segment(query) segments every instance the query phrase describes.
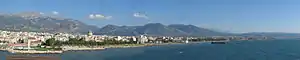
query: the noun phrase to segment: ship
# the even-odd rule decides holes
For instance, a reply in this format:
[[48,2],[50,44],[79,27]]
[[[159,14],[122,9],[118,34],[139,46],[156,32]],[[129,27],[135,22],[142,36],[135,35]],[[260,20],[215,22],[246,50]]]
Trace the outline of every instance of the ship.
[[227,42],[219,41],[215,42],[211,42],[211,44],[227,44]]
[[227,44],[229,40],[224,40],[226,41],[212,41],[211,44]]

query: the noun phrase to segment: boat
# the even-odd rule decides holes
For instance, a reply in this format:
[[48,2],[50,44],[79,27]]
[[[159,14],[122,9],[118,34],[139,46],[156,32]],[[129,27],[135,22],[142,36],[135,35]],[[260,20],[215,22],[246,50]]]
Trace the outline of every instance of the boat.
[[227,44],[227,42],[223,41],[214,41],[216,42],[211,42],[211,44]]

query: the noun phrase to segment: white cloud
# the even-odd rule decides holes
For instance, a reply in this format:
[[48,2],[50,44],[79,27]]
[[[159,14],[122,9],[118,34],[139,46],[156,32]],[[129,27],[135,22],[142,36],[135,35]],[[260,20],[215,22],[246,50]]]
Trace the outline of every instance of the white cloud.
[[99,19],[104,20],[102,19],[107,20],[112,18],[112,16],[105,16],[101,14],[90,14],[89,17],[91,19]]
[[52,11],[52,14],[57,15],[60,13],[56,11]]
[[133,16],[139,18],[149,19],[147,15],[143,13],[134,13]]
[[41,15],[44,15],[44,13],[42,12],[38,13]]

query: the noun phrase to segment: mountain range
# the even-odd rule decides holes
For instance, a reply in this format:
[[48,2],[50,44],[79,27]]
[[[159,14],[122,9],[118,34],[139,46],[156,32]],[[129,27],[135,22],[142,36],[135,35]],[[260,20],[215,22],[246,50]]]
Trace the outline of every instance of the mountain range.
[[96,32],[96,34],[114,35],[134,35],[145,34],[153,36],[223,36],[234,35],[229,33],[218,32],[210,30],[203,28],[202,28],[192,25],[176,24],[164,25],[160,23],[150,23],[142,26],[121,26],[111,25],[107,25],[101,28],[100,31]]
[[0,29],[2,30],[17,31],[25,31],[44,32],[48,32],[53,33],[57,32],[76,33],[83,33],[83,34],[89,31],[93,31],[95,33],[93,34],[102,35],[113,35],[130,36],[134,36],[142,34],[145,34],[153,36],[266,36],[270,37],[289,38],[296,38],[300,37],[300,34],[296,33],[283,33],[271,32],[251,33],[244,33],[240,34],[234,33],[220,32],[204,28],[198,27],[193,25],[175,24],[166,25],[159,23],[152,23],[146,24],[142,26],[127,26],[107,25],[100,28],[96,26],[89,25],[77,20],[73,19],[57,17],[58,16],[48,16],[41,14],[38,12],[21,12],[23,13],[7,14],[0,14]]
[[276,39],[300,39],[300,33],[291,33],[277,32],[250,32],[252,33],[247,33],[239,34],[239,36],[261,36],[272,37]]
[[79,32],[87,32],[89,30],[97,30],[98,28],[99,27],[95,26],[88,25],[77,20],[64,18],[61,18],[53,16],[45,16],[37,12],[21,12],[23,13],[9,14],[1,14],[0,17],[0,28],[1,30],[18,31],[27,31],[44,32]]

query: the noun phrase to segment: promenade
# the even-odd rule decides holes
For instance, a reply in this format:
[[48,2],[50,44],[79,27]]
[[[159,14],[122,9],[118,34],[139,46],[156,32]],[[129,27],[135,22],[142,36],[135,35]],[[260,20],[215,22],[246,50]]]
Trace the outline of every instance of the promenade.
[[46,53],[55,54],[63,53],[63,51],[43,51],[29,50],[7,50],[8,52],[15,53],[28,54],[42,54]]
[[76,50],[104,50],[106,48],[102,47],[93,47],[79,46],[63,46],[63,51]]

